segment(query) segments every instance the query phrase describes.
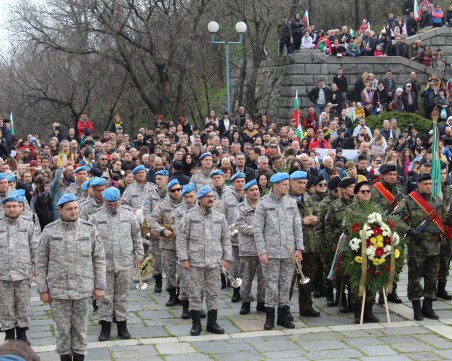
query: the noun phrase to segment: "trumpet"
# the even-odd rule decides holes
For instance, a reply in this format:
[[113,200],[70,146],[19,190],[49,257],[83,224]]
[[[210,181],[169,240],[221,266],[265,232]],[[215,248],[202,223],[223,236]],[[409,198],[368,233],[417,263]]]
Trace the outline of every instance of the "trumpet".
[[143,290],[147,288],[148,287],[147,283],[143,282],[142,277],[142,265],[136,267],[136,276],[137,276],[139,281],[138,282],[136,285],[136,288],[140,290]]
[[295,268],[297,273],[299,274],[301,278],[299,283],[304,285],[310,282],[310,278],[309,277],[305,277],[302,271],[302,267],[301,263],[297,261],[294,255],[294,251],[292,247],[289,246],[286,242],[285,247],[290,255],[291,255],[291,259]]
[[242,279],[240,278],[234,278],[230,272],[223,266],[222,261],[223,260],[219,260],[219,264],[220,268],[221,271],[224,275],[230,282],[233,288],[237,288],[241,286],[242,282]]

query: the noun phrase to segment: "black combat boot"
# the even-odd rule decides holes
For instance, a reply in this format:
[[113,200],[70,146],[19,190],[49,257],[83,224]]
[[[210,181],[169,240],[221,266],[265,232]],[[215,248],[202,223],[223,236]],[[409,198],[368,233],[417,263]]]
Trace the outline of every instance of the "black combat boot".
[[181,303],[183,308],[181,316],[182,319],[190,319],[189,304],[189,303],[188,299],[184,300],[181,300]]
[[287,319],[290,321],[293,321],[294,319],[292,312],[291,314],[290,306],[286,306],[288,307]]
[[395,283],[394,286],[392,293],[388,294],[387,297],[387,301],[393,303],[397,304],[401,304],[402,302],[402,301],[398,295],[396,291],[397,288]]
[[365,304],[364,315],[364,322],[369,323],[378,323],[380,319],[373,314],[372,309],[373,305],[369,303],[367,303]]
[[262,312],[266,312],[265,302],[258,302],[260,301],[257,302],[256,311]]
[[200,311],[200,318],[202,319],[206,318],[206,314],[203,310],[202,308]]
[[243,302],[239,313],[241,314],[239,315],[245,315],[250,313],[250,302]]
[[382,292],[379,292],[379,295],[377,303],[381,306],[384,305],[384,301],[383,294]]
[[155,283],[154,292],[157,293],[161,293],[162,291],[162,274],[158,274],[153,276],[154,280],[155,278]]
[[180,293],[180,289],[178,286],[176,289],[176,304],[181,305],[182,305],[180,298],[179,299]]
[[447,300],[452,300],[452,295],[449,295],[445,288],[446,288],[446,282],[440,282],[438,281],[436,294],[437,296],[438,297]]
[[15,328],[11,328],[13,329],[9,329],[5,331],[5,341],[8,340],[12,340],[16,338]]
[[105,321],[106,320],[102,320],[99,322],[101,326],[101,331],[99,336],[98,339],[99,342],[103,342],[108,340],[110,336],[111,330],[111,322]]
[[222,273],[221,276],[221,289],[223,289],[227,287],[227,282],[226,278]]
[[264,325],[264,329],[267,330],[271,330],[274,328],[275,316],[275,308],[271,307],[266,307],[266,320]]
[[177,304],[177,300],[176,291],[177,293],[176,287],[172,287],[168,289],[168,294],[169,292],[170,297],[166,303],[166,306],[171,307],[176,305]]
[[[320,317],[320,312],[316,311],[312,306],[312,304],[307,307],[303,304],[304,298],[303,299],[303,294],[299,288],[298,298],[299,308],[299,314],[300,316],[309,317]],[[289,317],[289,321],[293,321],[293,317],[291,320]]]
[[321,293],[320,282],[321,284],[320,279],[316,279],[318,278],[314,279],[312,286],[313,287],[312,292],[313,297],[315,298],[319,298],[323,295]]
[[241,301],[240,291],[240,287],[236,287],[238,288],[233,288],[233,294],[231,300],[231,302],[236,303],[240,301]]
[[418,321],[422,321],[423,319],[423,314],[420,300],[415,300],[417,301],[412,301],[412,305],[414,314],[414,320]]
[[192,327],[190,331],[190,334],[193,336],[199,336],[202,330],[200,319],[200,311],[195,310],[191,310],[190,313],[192,321]]
[[325,291],[326,292],[327,306],[328,307],[335,307],[336,305],[334,299],[334,290],[332,286],[328,287],[327,287]]
[[295,328],[295,326],[293,322],[288,319],[289,310],[289,306],[282,306],[278,307],[278,314],[277,325],[287,328],[291,329]]
[[349,305],[346,293],[343,291],[342,293],[340,307],[340,312],[343,313],[348,313],[349,311]]
[[127,321],[118,321],[117,324],[118,337],[119,337],[122,339],[129,339],[131,338],[131,334],[129,332],[127,328]]
[[211,333],[218,334],[224,334],[225,330],[218,325],[217,322],[217,310],[208,310],[207,317],[206,331]]
[[430,319],[435,319],[435,320],[439,319],[439,317],[434,311],[432,308],[432,299],[430,299],[424,298],[422,309],[423,316]]
[[73,361],[84,361],[85,357],[85,355],[84,354],[80,354],[74,353],[73,356]]
[[65,355],[60,355],[60,361],[72,361],[72,355],[70,354],[63,354]]
[[28,327],[23,328],[19,327],[16,327],[16,337],[17,339],[22,341],[30,345],[30,343],[28,339],[27,338],[26,334],[26,330],[28,330]]
[[361,303],[353,303],[352,306],[354,315],[354,319],[356,324],[360,324],[361,308]]

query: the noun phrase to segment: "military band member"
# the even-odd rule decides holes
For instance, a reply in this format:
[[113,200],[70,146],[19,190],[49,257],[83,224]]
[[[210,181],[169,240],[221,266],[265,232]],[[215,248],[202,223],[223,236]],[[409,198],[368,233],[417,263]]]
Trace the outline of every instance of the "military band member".
[[81,188],[82,184],[87,180],[89,168],[86,166],[82,166],[75,169],[74,173],[76,178],[75,183],[66,188],[66,193],[73,193],[78,198],[76,199],[81,199],[85,198],[83,190]]
[[199,171],[194,174],[191,178],[190,182],[196,186],[196,189],[200,189],[202,186],[206,185],[211,186],[211,180],[210,175],[212,168],[212,155],[210,152],[202,153],[199,159],[201,162],[201,167]]
[[[7,196],[11,193],[11,192],[8,186],[8,182],[7,177],[4,173],[0,173],[0,202]],[[0,208],[3,209],[4,207],[4,206],[1,202],[0,204]]]
[[155,188],[154,184],[147,182],[146,177],[146,168],[142,165],[138,165],[133,169],[132,173],[135,179],[135,182],[129,185],[125,190],[122,196],[122,204],[127,205],[131,207],[134,213],[142,207],[146,195],[150,190]]
[[106,271],[105,256],[102,242],[93,223],[78,218],[78,204],[74,194],[64,194],[57,203],[60,218],[46,226],[42,232],[37,260],[37,283],[41,301],[50,304],[52,318],[56,325],[56,332],[57,336],[56,349],[62,361],[75,361],[83,361],[85,356],[87,344],[87,331],[88,319],[91,309],[91,299],[98,300],[104,296],[106,285]]
[[214,192],[215,196],[215,201],[216,207],[217,209],[221,209],[225,197],[230,191],[229,187],[226,186],[225,181],[224,172],[220,169],[216,169],[218,170],[213,170],[210,174],[210,176],[212,184],[212,188]]
[[191,273],[190,281],[189,304],[192,321],[191,335],[196,336],[200,334],[201,330],[200,314],[203,294],[207,304],[208,316],[206,330],[212,333],[223,334],[225,330],[217,324],[218,297],[220,289],[220,273],[219,260],[225,269],[229,269],[232,257],[229,228],[224,214],[213,208],[214,202],[214,192],[210,186],[204,186],[199,189],[197,196],[199,203],[187,212],[182,220],[179,234],[177,238],[177,254],[183,268]]
[[257,311],[265,312],[265,283],[254,237],[253,222],[256,207],[260,199],[260,193],[256,179],[246,183],[243,189],[246,195],[245,199],[237,208],[236,224],[238,232],[238,236],[240,263],[240,271],[242,282],[240,290],[242,303],[240,314],[243,315],[250,313],[250,306],[252,299],[251,292],[252,282],[257,273]]
[[90,216],[96,211],[101,208],[103,204],[102,193],[107,187],[107,180],[99,177],[94,177],[96,178],[91,179],[89,185],[92,189],[92,196],[82,203],[80,207],[80,214],[79,216],[81,219],[88,220]]
[[[409,237],[407,262],[408,268],[408,297],[412,303],[415,321],[421,321],[425,317],[431,319],[438,319],[439,317],[434,311],[432,307],[432,300],[435,295],[440,260],[441,236],[445,231],[444,226],[440,217],[442,210],[436,211],[435,208],[441,204],[441,200],[437,197],[432,195],[432,179],[430,174],[420,174],[417,178],[417,190],[412,192],[401,202],[400,206],[395,213],[401,215],[401,217],[407,221],[409,228],[405,234]],[[434,217],[421,233],[415,228],[427,217],[431,211]],[[421,278],[424,278],[424,287],[421,286]],[[421,299],[423,295],[424,299],[421,309]]]
[[[296,202],[303,227],[303,242],[304,246],[303,259],[303,272],[305,276],[310,278],[310,282],[302,285],[299,281],[300,275],[294,275],[295,281],[298,286],[299,308],[299,312],[300,316],[315,317],[319,317],[320,313],[313,308],[312,293],[312,284],[314,277],[318,272],[317,267],[319,265],[318,258],[318,251],[316,242],[315,227],[319,220],[316,214],[316,208],[311,197],[306,191],[306,187],[308,175],[305,171],[295,171],[290,176],[290,195]],[[292,287],[294,286],[294,282],[292,282]]]
[[96,227],[103,242],[105,254],[107,275],[105,296],[99,302],[99,322],[101,326],[101,332],[98,338],[99,341],[107,341],[110,336],[112,322],[117,322],[118,336],[123,339],[129,339],[131,336],[127,329],[127,322],[129,318],[128,305],[128,296],[130,285],[130,271],[132,267],[138,268],[140,263],[144,256],[143,246],[140,229],[137,219],[129,207],[122,207],[120,190],[112,186],[101,192],[104,203],[102,207],[91,215],[89,219]]
[[[292,256],[298,262],[302,261],[302,251],[304,250],[301,220],[295,200],[287,196],[289,189],[289,175],[285,173],[275,173],[270,180],[273,185],[269,194],[262,198],[256,208],[253,224],[254,233],[260,262],[262,266],[265,279],[265,295],[266,317],[264,329],[269,330],[273,329],[275,318],[275,308],[278,307],[278,315],[277,324],[287,328],[294,328],[295,326],[289,319],[289,297],[290,287],[294,271]],[[288,247],[294,250],[294,254],[289,253]]]
[[16,338],[30,344],[27,338],[26,333],[30,322],[29,313],[31,294],[30,278],[32,277],[33,267],[36,261],[37,239],[35,235],[32,219],[22,215],[20,203],[25,200],[18,190],[3,199],[1,203],[4,207],[4,213],[0,218],[0,330],[6,334],[5,340]]
[[[149,190],[146,194],[142,205],[143,215],[145,218],[149,227],[151,220],[151,214],[157,203],[164,199],[167,195],[167,191],[166,187],[168,183],[169,173],[166,169],[163,169],[154,173],[156,185]],[[161,251],[159,247],[159,234],[151,229],[150,234],[150,251],[154,256],[153,267],[154,265],[153,277],[155,281],[154,293],[162,293],[162,274],[163,270],[161,260]]]
[[173,223],[172,213],[176,207],[182,201],[181,196],[181,185],[177,179],[173,179],[167,184],[166,188],[168,193],[166,198],[156,204],[150,217],[149,227],[159,235],[159,247],[161,254],[161,262],[166,275],[166,288],[170,296],[169,300],[166,302],[166,306],[174,306],[178,303],[177,290],[177,264],[176,241],[173,230]]
[[[225,214],[230,230],[232,229],[231,236],[231,240],[233,261],[231,267],[231,273],[234,278],[240,277],[240,264],[238,240],[237,234],[235,230],[236,228],[235,221],[236,223],[236,211],[239,204],[243,202],[244,194],[243,188],[245,184],[246,175],[242,172],[237,172],[230,178],[231,184],[231,190],[225,195],[221,211]],[[238,287],[233,289],[233,294],[230,302],[238,302],[241,300],[240,295],[240,287]]]

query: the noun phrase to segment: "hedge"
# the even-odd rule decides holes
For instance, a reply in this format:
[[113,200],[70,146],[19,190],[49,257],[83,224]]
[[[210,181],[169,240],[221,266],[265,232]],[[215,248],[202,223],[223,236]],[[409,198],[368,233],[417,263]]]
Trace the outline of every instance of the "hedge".
[[410,123],[414,125],[417,132],[424,136],[427,135],[432,128],[432,120],[427,119],[420,115],[415,113],[409,113],[387,112],[383,112],[379,114],[366,117],[366,124],[369,128],[374,129],[381,129],[383,125],[384,120],[393,118],[397,119],[398,128],[402,130],[407,127]]

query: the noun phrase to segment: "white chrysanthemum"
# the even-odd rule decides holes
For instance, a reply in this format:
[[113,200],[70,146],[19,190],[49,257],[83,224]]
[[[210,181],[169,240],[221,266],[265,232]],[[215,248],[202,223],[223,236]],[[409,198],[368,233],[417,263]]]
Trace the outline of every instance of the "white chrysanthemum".
[[386,230],[382,230],[382,236],[385,237],[389,235],[389,234]]
[[399,244],[400,240],[400,238],[398,234],[396,233],[398,232],[393,232],[393,242],[396,247]]
[[390,253],[392,248],[390,245],[388,245],[384,247],[385,254],[386,253]]
[[360,246],[359,244],[354,243],[350,243],[350,248],[354,251],[355,251],[359,250]]
[[371,246],[368,247],[366,251],[367,256],[371,257],[370,256],[374,257],[375,255],[376,248],[375,247],[371,245]]
[[368,255],[368,258],[371,262],[375,257],[373,255]]
[[370,229],[366,231],[366,235],[367,237],[371,237],[373,235],[373,231]]

